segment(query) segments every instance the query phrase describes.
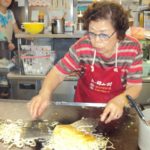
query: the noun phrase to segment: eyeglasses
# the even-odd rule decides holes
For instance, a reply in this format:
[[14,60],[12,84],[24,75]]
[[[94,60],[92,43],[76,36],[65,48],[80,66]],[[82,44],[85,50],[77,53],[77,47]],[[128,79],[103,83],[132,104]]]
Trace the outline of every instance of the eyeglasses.
[[94,38],[98,37],[102,40],[107,40],[111,38],[115,32],[115,31],[110,35],[104,33],[96,34],[92,32],[88,32],[88,34],[91,39],[96,39]]

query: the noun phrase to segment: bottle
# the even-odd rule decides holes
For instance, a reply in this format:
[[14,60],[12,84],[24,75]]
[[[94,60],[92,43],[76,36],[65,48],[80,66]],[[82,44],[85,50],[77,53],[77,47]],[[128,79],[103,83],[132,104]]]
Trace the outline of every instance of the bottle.
[[38,20],[39,22],[43,22],[44,24],[44,12],[40,11],[39,13]]
[[77,28],[78,31],[82,31],[83,29],[83,16],[82,11],[79,11],[78,17]]

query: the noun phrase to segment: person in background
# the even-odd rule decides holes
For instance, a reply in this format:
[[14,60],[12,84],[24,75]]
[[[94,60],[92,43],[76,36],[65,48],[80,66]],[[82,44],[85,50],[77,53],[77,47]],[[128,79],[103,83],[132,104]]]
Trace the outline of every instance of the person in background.
[[76,43],[71,46],[69,50],[65,55],[50,71],[47,75],[45,79],[39,94],[32,98],[32,99],[28,104],[28,108],[31,115],[33,119],[38,118],[44,111],[52,101],[52,95],[57,86],[71,73],[75,71],[80,73],[75,93],[74,100],[76,102],[106,103],[106,106],[103,112],[100,116],[100,120],[106,123],[110,122],[121,117],[122,116],[124,107],[128,105],[128,101],[126,97],[127,94],[136,99],[140,93],[142,86],[142,52],[141,47],[138,41],[134,38],[125,34],[127,29],[129,28],[128,17],[126,12],[121,5],[113,2],[103,1],[99,2],[96,2],[89,6],[85,12],[83,17],[84,21],[85,29],[87,30],[87,34],[80,38]]
[[[2,65],[4,67],[9,64],[11,64],[11,62],[12,61],[14,61],[11,57],[11,51],[15,49],[15,45],[12,42],[12,36],[14,32],[16,33],[21,32],[18,27],[15,20],[13,12],[9,9],[7,8],[11,5],[12,1],[13,0],[0,0],[0,41],[2,44],[5,43],[6,43],[8,48],[6,48],[7,53],[6,51],[5,53],[5,49],[1,44],[0,46],[0,65]],[[8,94],[9,92],[8,88],[4,88],[0,89],[0,98],[8,98],[9,94]],[[8,85],[8,83],[6,75],[1,75],[0,78],[0,83],[3,84]],[[10,58],[12,60],[10,61]]]
[[15,49],[15,45],[12,42],[12,38],[13,32],[17,33],[20,32],[20,31],[16,23],[16,22],[13,12],[9,9],[7,8],[11,5],[12,1],[13,0],[0,0],[0,41],[8,41],[9,44],[8,45],[9,50],[13,50]]

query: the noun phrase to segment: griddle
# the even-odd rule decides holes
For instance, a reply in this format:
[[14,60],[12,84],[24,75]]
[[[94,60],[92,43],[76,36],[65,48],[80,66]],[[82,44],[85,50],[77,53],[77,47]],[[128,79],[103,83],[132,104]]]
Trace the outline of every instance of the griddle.
[[[99,121],[98,126],[96,129],[96,133],[101,133],[106,136],[108,136],[113,143],[116,150],[138,150],[137,140],[138,138],[138,120],[136,114],[132,109],[128,108],[124,110],[124,113],[122,117],[118,120],[112,121],[111,123],[107,124],[104,123]],[[40,119],[47,119],[50,121],[58,121],[63,124],[69,124],[74,122],[82,118],[83,117],[93,118],[97,119],[103,111],[105,107],[95,107],[89,106],[85,107],[81,106],[66,105],[62,105],[56,104],[58,105],[52,104],[54,105],[50,105]],[[2,100],[1,98],[0,103],[0,119],[9,119],[13,120],[22,119],[25,121],[30,121],[31,117],[27,109],[27,102],[29,101],[19,100]],[[40,150],[41,146],[41,143],[37,141],[37,146],[34,150],[35,150]],[[27,147],[25,150],[32,150],[32,148]],[[18,150],[20,149],[15,148],[11,150]],[[3,146],[1,143],[0,148],[0,150],[2,146]]]

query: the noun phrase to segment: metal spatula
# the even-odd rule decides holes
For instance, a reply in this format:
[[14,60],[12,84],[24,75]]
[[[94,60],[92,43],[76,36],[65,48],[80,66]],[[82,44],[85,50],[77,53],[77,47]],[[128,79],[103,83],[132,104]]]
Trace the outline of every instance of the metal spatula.
[[133,107],[135,109],[138,115],[143,122],[147,125],[149,124],[146,120],[143,113],[142,112],[140,108],[133,98],[129,95],[126,95],[127,98],[132,108]]
[[30,121],[25,125],[27,126],[22,127],[22,132],[21,137],[25,139],[30,138],[38,139],[45,138],[43,139],[48,138],[49,138],[52,132],[52,128],[53,130],[54,126],[58,124],[58,122],[53,123],[55,122],[53,122],[51,123],[47,121],[39,120],[33,120],[35,121]]
[[92,133],[96,131],[96,127],[98,126],[99,119],[89,118],[83,118],[81,119],[77,121],[76,121],[73,123],[71,125],[81,131],[88,132],[88,133]]

